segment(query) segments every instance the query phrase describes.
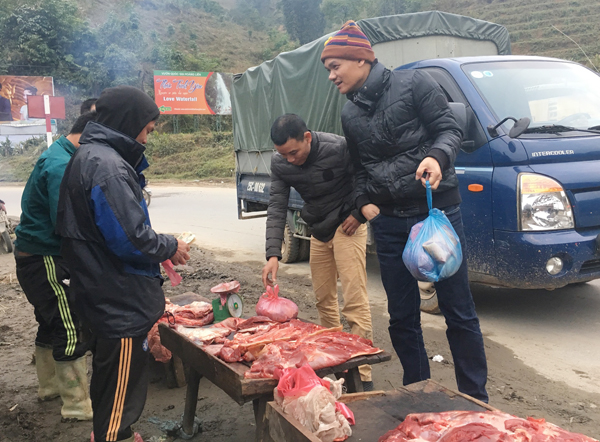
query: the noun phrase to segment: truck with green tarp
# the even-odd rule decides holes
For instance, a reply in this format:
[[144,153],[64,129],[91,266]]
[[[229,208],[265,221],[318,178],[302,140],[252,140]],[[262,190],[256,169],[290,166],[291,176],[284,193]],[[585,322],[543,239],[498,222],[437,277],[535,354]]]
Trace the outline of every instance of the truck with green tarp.
[[[328,34],[293,51],[283,53],[235,77],[232,89],[232,107],[237,191],[238,215],[240,219],[265,216],[269,198],[270,164],[273,146],[270,136],[270,126],[278,116],[287,113],[295,113],[302,117],[310,130],[342,134],[340,114],[346,99],[328,79],[328,75],[319,58],[325,42],[332,34]],[[497,24],[457,15],[435,11],[364,19],[357,22],[370,41],[378,60],[390,69],[415,61],[430,58],[510,54],[510,40],[506,28]],[[292,188],[282,254],[284,263],[308,259],[310,233],[300,216],[303,200]]]

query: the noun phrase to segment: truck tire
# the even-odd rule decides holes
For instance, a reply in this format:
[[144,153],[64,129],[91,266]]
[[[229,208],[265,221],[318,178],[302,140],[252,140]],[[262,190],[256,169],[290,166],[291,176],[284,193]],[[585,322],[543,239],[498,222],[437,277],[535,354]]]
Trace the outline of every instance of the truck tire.
[[437,292],[433,283],[419,281],[418,283],[421,301],[420,308],[421,311],[432,314],[439,314],[441,313],[438,302]]
[[300,245],[300,239],[294,237],[289,227],[286,222],[282,246],[282,256],[281,263],[292,263],[298,260]]
[[310,241],[308,240],[300,240],[299,254],[298,261],[309,261],[310,255]]
[[13,251],[13,245],[9,234],[7,231],[3,231],[1,234],[2,248],[6,253],[12,253]]

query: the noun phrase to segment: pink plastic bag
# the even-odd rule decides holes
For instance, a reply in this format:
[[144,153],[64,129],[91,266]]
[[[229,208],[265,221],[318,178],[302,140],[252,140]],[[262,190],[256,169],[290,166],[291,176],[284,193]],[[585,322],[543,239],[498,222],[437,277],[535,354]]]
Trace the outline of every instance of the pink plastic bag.
[[171,282],[171,286],[176,286],[182,281],[182,277],[175,271],[172,263],[170,259],[168,259],[161,263],[165,271]]
[[355,420],[353,412],[350,409],[345,403],[340,402],[336,402],[336,410],[342,414],[348,421],[350,425],[355,425]]
[[328,380],[320,378],[308,364],[306,364],[299,368],[287,368],[279,371],[276,375],[279,374],[279,382],[277,388],[278,395],[281,397],[297,397],[306,394],[316,386],[323,386],[329,389],[331,384]]
[[265,293],[260,297],[256,307],[256,313],[260,316],[265,316],[275,321],[281,322],[285,322],[298,317],[298,306],[293,301],[278,296],[279,290],[277,285],[273,288],[268,286]]

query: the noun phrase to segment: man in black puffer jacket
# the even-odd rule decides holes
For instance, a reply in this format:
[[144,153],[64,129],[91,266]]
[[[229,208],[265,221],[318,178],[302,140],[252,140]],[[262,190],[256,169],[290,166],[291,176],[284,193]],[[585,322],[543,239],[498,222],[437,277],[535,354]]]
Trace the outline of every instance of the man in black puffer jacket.
[[[294,187],[304,200],[301,216],[311,229],[310,262],[311,274],[321,325],[328,327],[341,326],[338,302],[337,285],[338,275],[341,282],[344,301],[342,312],[354,334],[372,340],[372,327],[370,309],[366,285],[366,253],[367,231],[365,220],[354,206],[352,163],[344,138],[333,134],[309,131],[301,117],[287,113],[276,120],[271,129],[271,136],[277,151],[272,156],[270,198],[267,214],[266,251],[267,263],[263,269],[263,282],[266,286],[275,283],[287,216],[290,188]],[[370,365],[359,366],[363,389],[373,390]]]
[[[329,74],[329,78],[349,100],[342,112],[342,125],[356,169],[356,205],[371,225],[376,240],[382,280],[387,294],[390,317],[390,337],[404,369],[404,385],[430,378],[430,372],[420,324],[420,297],[417,283],[403,263],[402,254],[412,226],[427,217],[428,210],[424,185],[427,177],[433,189],[433,206],[445,212],[465,247],[457,177],[454,168],[454,162],[460,146],[462,133],[450,109],[445,94],[428,73],[417,70],[390,71],[377,61],[368,39],[354,22],[350,21],[326,42],[321,58]],[[488,398],[486,390],[487,366],[481,331],[468,281],[467,263],[465,259],[458,272],[450,278],[436,283],[440,310],[446,318],[448,339],[453,357],[459,391],[486,402]]]
[[80,139],[80,146],[68,164],[61,182],[56,232],[63,238],[61,252],[71,272],[70,287],[84,322],[92,331],[93,370],[90,389],[93,411],[93,439],[97,442],[142,440],[129,427],[138,420],[144,407],[149,377],[147,333],[164,312],[165,301],[159,264],[170,258],[174,265],[186,263],[190,246],[172,236],[158,234],[151,228],[148,212],[142,193],[143,171],[148,165],[144,152],[148,134],[153,131],[160,112],[153,100],[141,90],[128,86],[119,86],[104,90],[96,104],[97,122],[88,123]]

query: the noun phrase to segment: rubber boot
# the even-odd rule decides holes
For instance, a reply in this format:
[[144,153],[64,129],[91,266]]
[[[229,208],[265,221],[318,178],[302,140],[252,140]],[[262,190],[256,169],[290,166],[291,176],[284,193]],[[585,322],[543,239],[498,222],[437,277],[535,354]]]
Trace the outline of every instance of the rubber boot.
[[89,395],[89,391],[87,379],[87,364],[85,356],[73,361],[61,362],[56,361],[55,365],[60,394],[63,404],[61,411],[62,418],[67,421],[78,420],[91,420],[93,416],[91,401]]
[[38,391],[38,396],[40,400],[45,401],[53,399],[60,396],[55,369],[55,362],[52,353],[52,349],[42,347],[35,345],[35,363],[39,386]]

